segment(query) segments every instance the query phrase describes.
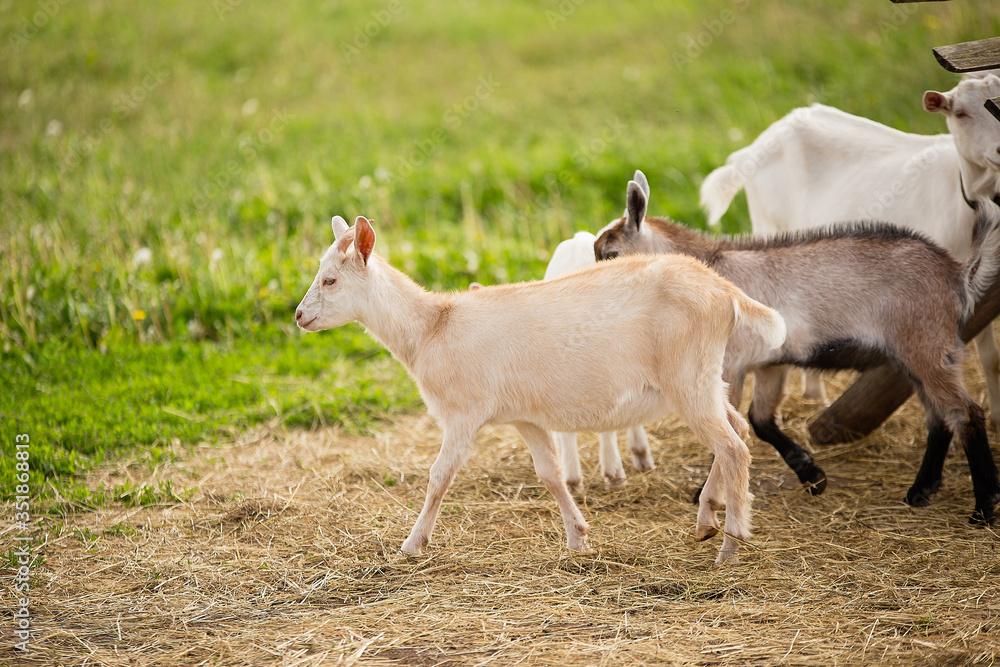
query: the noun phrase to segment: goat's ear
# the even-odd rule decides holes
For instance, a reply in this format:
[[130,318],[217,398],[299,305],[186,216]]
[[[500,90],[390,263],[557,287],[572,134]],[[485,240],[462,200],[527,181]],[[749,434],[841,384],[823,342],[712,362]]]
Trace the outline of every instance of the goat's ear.
[[931,112],[944,112],[951,109],[951,101],[949,97],[946,93],[942,93],[935,91],[925,91],[923,98],[923,106],[926,111]]
[[634,180],[629,182],[627,190],[626,227],[629,231],[637,231],[645,217],[647,206],[647,197],[641,186]]
[[640,185],[647,198],[647,203],[650,195],[650,188],[647,179],[642,171],[636,169],[633,180]]
[[336,239],[340,239],[343,234],[349,229],[349,227],[345,219],[338,215],[332,218],[332,228]]
[[375,242],[375,233],[369,221],[364,216],[357,216],[354,227],[355,231],[354,240],[355,249],[358,257],[366,264],[373,250]]

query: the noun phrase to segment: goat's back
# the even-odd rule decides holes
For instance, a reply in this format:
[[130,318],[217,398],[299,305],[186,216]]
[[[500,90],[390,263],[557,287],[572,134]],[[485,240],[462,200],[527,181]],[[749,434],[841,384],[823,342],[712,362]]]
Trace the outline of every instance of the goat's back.
[[755,232],[765,234],[816,227],[851,220],[874,218],[917,229],[963,258],[969,247],[968,234],[973,215],[960,209],[959,158],[953,138],[947,134],[927,136],[901,132],[871,120],[821,105],[795,110],[771,126],[749,146],[731,155],[729,163],[746,175],[744,184]]
[[[741,293],[700,262],[687,256],[634,256],[595,265],[549,281],[497,286],[452,295],[416,364],[416,376],[429,409],[475,413],[488,422],[530,421],[554,430],[607,430],[638,422],[669,409],[664,385],[672,368],[678,383],[695,382],[699,373],[720,373],[725,346],[736,322],[733,300]],[[698,369],[694,376],[688,378],[688,369]],[[705,359],[714,359],[705,370]]]
[[771,355],[794,359],[806,358],[814,347],[835,341],[851,340],[881,348],[920,344],[915,339],[931,340],[936,345],[950,344],[958,337],[967,298],[962,264],[937,245],[915,233],[889,225],[868,223],[837,226],[831,229],[766,238],[751,238],[722,245],[713,266],[751,297],[779,311],[786,320],[788,335],[782,350]]

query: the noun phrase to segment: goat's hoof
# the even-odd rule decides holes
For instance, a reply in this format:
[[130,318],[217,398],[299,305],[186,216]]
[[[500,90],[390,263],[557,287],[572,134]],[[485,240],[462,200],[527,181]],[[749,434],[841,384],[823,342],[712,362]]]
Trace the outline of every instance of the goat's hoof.
[[567,546],[569,550],[580,552],[587,552],[591,550],[587,536],[583,536],[577,540],[568,541]]
[[799,478],[808,492],[814,496],[822,494],[827,489],[827,479],[824,472],[819,468],[814,466],[808,470]]
[[719,530],[717,526],[698,524],[696,530],[696,541],[704,541],[718,534]]
[[640,455],[633,453],[632,458],[633,464],[636,469],[643,471],[648,471],[654,469],[655,465],[649,452],[644,452]]
[[911,487],[904,500],[905,503],[913,507],[925,507],[930,505],[930,497],[940,489],[940,480],[931,485],[924,487]]
[[607,491],[622,491],[628,484],[627,478],[624,477],[610,478],[605,477],[605,484]]
[[996,526],[996,518],[992,508],[987,510],[977,508],[972,515],[969,520],[970,525],[979,527]]
[[906,496],[905,500],[906,504],[915,507],[925,507],[929,505],[931,496],[937,492],[941,486],[941,481],[937,480],[928,486],[920,487],[911,487]]
[[715,561],[716,565],[735,565],[740,563],[738,552],[727,550],[720,551]]
[[404,555],[409,556],[419,556],[422,552],[422,548],[428,543],[428,539],[417,539],[411,537],[404,541],[399,551]]

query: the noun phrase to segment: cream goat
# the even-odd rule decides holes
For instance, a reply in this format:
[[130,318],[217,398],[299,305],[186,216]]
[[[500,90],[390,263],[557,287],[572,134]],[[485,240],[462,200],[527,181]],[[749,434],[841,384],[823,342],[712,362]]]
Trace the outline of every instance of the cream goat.
[[[595,265],[594,245],[597,237],[590,232],[580,231],[571,238],[561,242],[556,248],[544,274],[544,280],[551,280],[573,271]],[[625,486],[627,481],[619,450],[615,430],[598,433],[599,445],[599,463],[605,483],[609,489],[619,489]],[[561,452],[564,476],[567,486],[572,490],[582,489],[583,474],[580,464],[576,432],[556,432],[552,434]],[[627,437],[633,463],[638,470],[650,470],[655,468],[643,425],[633,425],[628,428]]]
[[734,331],[755,333],[769,349],[781,346],[785,335],[784,321],[776,312],[752,300],[697,260],[679,256],[639,257],[582,270],[555,280],[490,287],[447,294],[428,292],[373,253],[375,234],[369,221],[360,215],[352,228],[340,217],[333,218],[335,242],[322,257],[317,275],[295,312],[296,322],[305,331],[318,331],[357,321],[388,348],[414,378],[429,412],[444,430],[442,448],[430,471],[426,502],[401,551],[417,555],[428,543],[445,493],[459,468],[469,457],[477,430],[486,423],[512,423],[524,438],[538,475],[559,505],[570,549],[586,550],[588,526],[565,485],[551,431],[612,430],[677,412],[715,456],[698,510],[696,537],[703,540],[719,531],[716,510],[727,506],[726,530],[717,563],[735,555],[740,541],[750,536],[749,452],[744,441],[748,425],[727,403],[721,372],[727,342]]

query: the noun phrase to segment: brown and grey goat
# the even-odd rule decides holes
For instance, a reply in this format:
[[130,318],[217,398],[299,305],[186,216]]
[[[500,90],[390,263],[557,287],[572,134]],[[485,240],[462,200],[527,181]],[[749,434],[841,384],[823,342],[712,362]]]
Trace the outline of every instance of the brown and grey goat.
[[726,531],[717,561],[736,555],[739,541],[750,536],[749,452],[742,438],[747,435],[747,424],[727,403],[721,374],[728,339],[737,331],[769,350],[782,345],[785,324],[776,312],[746,297],[741,291],[696,260],[679,256],[638,257],[622,262],[597,265],[548,281],[489,287],[446,294],[428,292],[372,252],[376,236],[369,221],[360,215],[352,228],[340,217],[333,218],[335,241],[321,259],[317,275],[295,312],[296,323],[305,331],[318,331],[357,321],[388,348],[415,379],[429,411],[443,428],[442,449],[430,472],[426,502],[402,550],[417,555],[429,541],[444,494],[471,451],[475,434],[486,423],[512,423],[524,438],[538,474],[560,507],[570,549],[586,550],[588,526],[566,487],[551,431],[608,431],[676,412],[716,456],[699,506],[697,536],[703,539],[719,531],[715,510],[727,505]]
[[1000,496],[997,468],[987,439],[983,411],[970,397],[963,384],[962,361],[966,351],[958,336],[976,301],[997,273],[1000,256],[1000,208],[987,199],[979,199],[976,240],[964,265],[920,234],[887,224],[857,223],[775,236],[715,239],[663,218],[646,218],[649,189],[645,177],[637,171],[627,190],[627,207],[623,217],[604,228],[594,245],[597,260],[637,253],[679,253],[697,257],[756,299],[783,314],[789,331],[782,347],[768,350],[738,334],[730,340],[723,377],[730,386],[730,402],[738,407],[746,373],[755,373],[755,390],[748,418],[758,437],[772,444],[814,495],[824,491],[827,478],[808,452],[785,435],[778,426],[789,365],[813,369],[864,369],[886,363],[896,366],[910,379],[925,409],[928,436],[924,459],[905,502],[923,507],[940,485],[944,459],[954,432],[965,449],[974,485],[975,507],[971,523],[995,523],[994,507]]

